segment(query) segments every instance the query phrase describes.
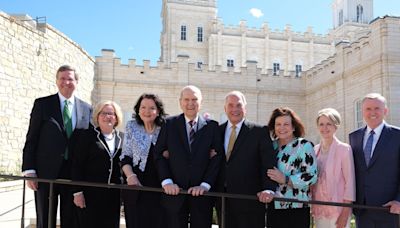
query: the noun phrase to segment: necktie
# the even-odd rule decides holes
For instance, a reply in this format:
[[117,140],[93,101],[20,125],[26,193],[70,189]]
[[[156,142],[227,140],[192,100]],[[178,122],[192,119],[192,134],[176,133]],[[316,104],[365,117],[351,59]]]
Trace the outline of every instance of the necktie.
[[191,120],[188,122],[190,126],[189,136],[189,140],[190,144],[192,144],[195,138],[195,131],[194,127],[196,123],[194,120]]
[[[64,104],[63,115],[63,119],[65,131],[68,138],[70,138],[71,135],[73,130],[72,127],[72,117],[71,112],[69,107],[70,103],[68,100],[65,100]],[[66,160],[68,160],[68,146],[65,151],[64,158]]]
[[231,155],[235,141],[236,141],[236,126],[234,125],[232,125],[231,129],[231,133],[229,139],[228,147],[227,149],[226,160],[228,161]]
[[373,130],[369,133],[369,137],[368,138],[364,149],[364,153],[365,161],[368,167],[371,156],[373,142],[373,138],[375,133]]

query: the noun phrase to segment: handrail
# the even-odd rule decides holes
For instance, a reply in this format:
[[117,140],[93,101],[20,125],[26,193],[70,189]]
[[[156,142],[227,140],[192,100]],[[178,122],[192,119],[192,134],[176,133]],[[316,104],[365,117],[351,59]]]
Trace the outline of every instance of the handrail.
[[[42,178],[30,177],[7,175],[0,174],[0,178],[18,180],[24,180],[24,185],[26,180],[30,180],[39,182],[50,183],[50,193],[52,193],[52,189],[54,184],[72,185],[79,186],[96,187],[117,189],[142,191],[155,192],[163,193],[165,191],[161,188],[159,188],[140,186],[129,186],[125,184],[109,184],[99,183],[80,181],[75,181],[64,179],[46,179]],[[303,200],[294,199],[278,197],[274,197],[274,201],[291,202],[299,203],[332,206],[348,207],[352,208],[385,211],[389,211],[389,207],[377,206],[373,206],[356,204],[324,201],[310,200],[307,201]],[[222,214],[224,214],[225,208],[225,199],[228,198],[238,199],[253,200],[258,200],[258,198],[254,195],[234,194],[230,193],[212,192],[204,192],[204,196],[218,197],[222,199]],[[23,214],[21,218],[21,227],[23,227],[24,219],[24,206],[22,210]],[[179,194],[190,195],[187,190],[180,190]],[[224,216],[222,216],[221,227],[225,226]],[[23,204],[25,204],[25,187],[24,187],[23,198]],[[52,211],[49,211],[49,220],[51,216]],[[51,200],[54,197],[50,197]]]
[[[161,188],[159,188],[140,186],[129,186],[125,184],[109,184],[99,183],[80,181],[75,181],[64,179],[47,179],[31,177],[16,176],[10,175],[1,175],[0,173],[0,178],[11,179],[33,180],[35,181],[49,183],[69,185],[73,185],[93,187],[111,188],[118,189],[130,190],[143,191],[158,192],[162,193],[165,191]],[[308,201],[295,199],[278,197],[274,197],[274,201],[292,202],[299,203],[311,204],[333,206],[348,207],[362,209],[380,210],[389,211],[389,207],[363,205],[347,203],[333,202],[313,200]],[[253,195],[235,194],[230,193],[214,192],[205,192],[204,194],[205,196],[220,197],[240,199],[253,200],[258,200],[257,196]],[[180,190],[180,194],[190,195],[187,190]]]

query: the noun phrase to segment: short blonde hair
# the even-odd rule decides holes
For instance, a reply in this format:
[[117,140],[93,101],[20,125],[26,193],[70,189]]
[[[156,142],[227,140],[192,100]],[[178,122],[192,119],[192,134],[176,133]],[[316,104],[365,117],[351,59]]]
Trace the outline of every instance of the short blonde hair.
[[324,116],[328,118],[329,120],[333,122],[337,129],[340,125],[341,121],[341,117],[339,113],[336,109],[330,108],[324,108],[319,111],[316,120],[317,126],[318,124],[318,122],[321,116]]
[[104,100],[106,101],[102,101],[97,104],[96,104],[92,117],[93,124],[97,127],[99,126],[98,120],[98,116],[99,116],[101,111],[105,106],[109,105],[113,107],[115,112],[117,122],[116,123],[114,127],[119,127],[123,122],[123,115],[120,107],[116,102],[109,100]]

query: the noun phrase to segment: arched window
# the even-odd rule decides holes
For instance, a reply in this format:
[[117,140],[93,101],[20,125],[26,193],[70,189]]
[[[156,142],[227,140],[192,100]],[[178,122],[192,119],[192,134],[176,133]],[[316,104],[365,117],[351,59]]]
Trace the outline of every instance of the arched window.
[[362,113],[362,101],[363,100],[359,99],[355,101],[354,109],[355,113],[355,119],[354,124],[355,122],[355,128],[360,128],[364,125]]
[[363,22],[363,6],[361,5],[357,5],[357,9],[356,7],[357,13],[357,22]]
[[181,25],[181,39],[182,41],[186,40],[186,32],[187,30],[186,25]]
[[199,26],[197,29],[197,41],[199,42],[203,42],[203,27]]

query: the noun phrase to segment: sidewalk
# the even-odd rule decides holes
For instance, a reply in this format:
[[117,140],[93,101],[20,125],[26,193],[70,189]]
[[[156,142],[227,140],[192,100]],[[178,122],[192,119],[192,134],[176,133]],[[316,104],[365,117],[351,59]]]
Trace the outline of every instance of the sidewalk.
[[[21,228],[22,204],[23,182],[21,179],[16,181],[0,182],[0,200],[1,204],[0,209],[0,227],[9,228]],[[25,198],[25,219],[24,221],[25,227],[33,227],[29,226],[31,218],[34,221],[36,217],[35,212],[34,196],[33,191],[27,188]]]

